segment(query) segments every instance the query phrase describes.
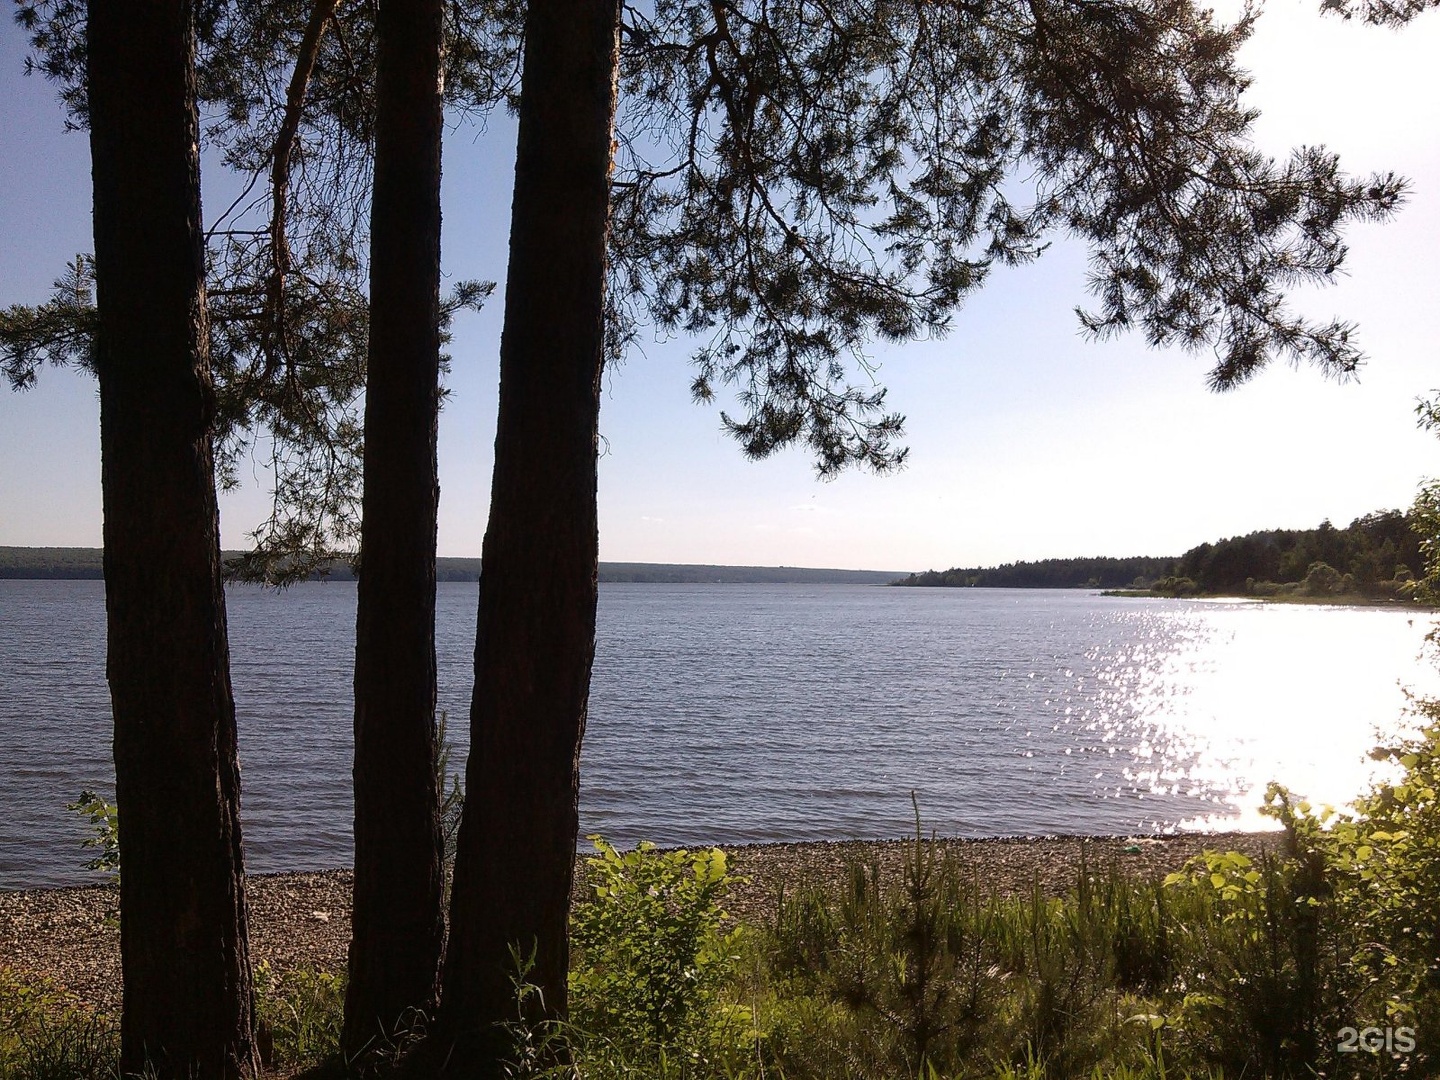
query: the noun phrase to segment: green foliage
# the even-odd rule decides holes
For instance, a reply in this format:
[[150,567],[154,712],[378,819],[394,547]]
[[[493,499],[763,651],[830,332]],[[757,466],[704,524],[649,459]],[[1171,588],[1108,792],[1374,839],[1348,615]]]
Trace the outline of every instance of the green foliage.
[[1396,27],[1405,25],[1426,10],[1440,6],[1440,0],[1321,0],[1321,11],[1337,14],[1347,21],[1357,17],[1369,24]]
[[719,850],[657,852],[650,843],[623,853],[598,836],[590,836],[598,854],[586,862],[594,894],[578,906],[572,917],[571,939],[579,954],[570,978],[571,1020],[587,1038],[689,1069],[724,1053],[750,1030],[744,1009],[726,1007],[718,995],[738,958],[740,931],[724,928],[725,914],[720,905],[730,882],[724,853]]
[[0,371],[14,390],[29,389],[34,385],[40,368],[47,361],[55,366],[80,368],[93,373],[95,369],[94,338],[96,315],[92,299],[94,280],[93,256],[82,254],[65,267],[63,275],[54,282],[52,300],[34,307],[14,305],[0,311]]
[[1428,603],[1440,603],[1440,481],[1433,480],[1421,485],[1411,509],[1411,516],[1416,532],[1421,536],[1420,547],[1420,563],[1424,574],[1410,586],[1417,597]]
[[1179,597],[1195,596],[1199,590],[1195,581],[1186,576],[1167,575],[1155,581],[1151,587],[1151,591],[1164,596]]
[[1432,1069],[1440,1062],[1433,1036],[1424,1037],[1440,1023],[1440,828],[1440,701],[1422,700],[1414,704],[1421,724],[1408,738],[1376,749],[1371,755],[1393,766],[1393,774],[1355,802],[1353,813],[1336,814],[1330,807],[1315,808],[1276,784],[1266,793],[1269,810],[1285,827],[1295,863],[1308,869],[1317,904],[1333,912],[1334,922],[1343,929],[1345,962],[1354,988],[1355,1014],[1376,1025],[1408,1024],[1421,1033],[1419,1048],[1408,1058],[1411,1069]]
[[118,821],[118,807],[105,801],[92,791],[84,790],[76,802],[66,805],[68,809],[81,815],[89,826],[90,834],[82,843],[83,847],[100,849],[98,855],[86,864],[87,869],[102,872],[118,878],[121,869]]
[[1173,558],[1099,558],[1049,559],[1030,562],[1022,561],[989,568],[953,568],[947,571],[930,571],[911,575],[893,584],[911,586],[993,587],[1012,588],[1075,588],[1082,587],[1111,589],[1124,587],[1147,588],[1150,582],[1169,573],[1175,562]]
[[[999,896],[968,876],[944,846],[917,833],[893,879],[873,863],[852,863],[841,886],[783,891],[772,924],[739,937],[723,934],[715,885],[725,874],[717,853],[619,852],[601,840],[591,866],[596,895],[577,911],[572,1023],[518,1027],[513,1076],[687,1078],[784,1076],[793,1080],[968,1080],[976,1078],[1155,1080],[1166,1077],[1273,1077],[1428,1075],[1434,1061],[1422,1035],[1440,1020],[1440,904],[1440,810],[1440,704],[1419,703],[1429,725],[1415,738],[1377,752],[1402,772],[1357,803],[1357,814],[1339,819],[1272,787],[1268,805],[1285,829],[1282,849],[1257,860],[1237,852],[1208,851],[1162,883],[1082,865],[1068,894]],[[1344,1027],[1413,1027],[1422,1037],[1414,1051],[1347,1056],[1336,1045]]]
[[119,1066],[119,1033],[114,1018],[84,1006],[48,982],[0,967],[0,1080],[114,1080]]
[[1424,538],[1421,543],[1424,571],[1424,575],[1414,586],[1417,595],[1426,602],[1435,603],[1440,596],[1440,482],[1431,482],[1422,486],[1418,492],[1411,512],[1417,528]]
[[[1238,54],[1258,13],[1248,8],[1228,27],[1188,0],[1143,0],[1122,4],[920,5],[894,0],[696,3],[664,0],[624,11],[611,217],[610,345],[618,351],[645,318],[661,331],[696,336],[694,399],[732,389],[740,411],[720,421],[755,458],[799,442],[810,447],[823,476],[856,463],[884,471],[904,463],[903,416],[889,409],[866,350],[870,343],[940,335],[993,268],[1034,260],[1058,231],[1090,246],[1095,311],[1078,313],[1084,330],[1100,337],[1138,328],[1151,344],[1213,351],[1212,386],[1232,387],[1278,356],[1342,377],[1361,362],[1349,323],[1309,321],[1286,303],[1295,284],[1333,282],[1347,255],[1341,232],[1349,221],[1389,217],[1406,189],[1393,174],[1352,179],[1322,147],[1301,147],[1279,162],[1255,151]],[[353,536],[355,405],[363,364],[366,201],[372,139],[374,29],[371,5],[340,5],[304,68],[292,59],[310,13],[305,5],[214,5],[199,20],[197,70],[205,140],[246,187],[209,229],[214,363],[221,384],[222,474],[266,431],[275,437],[276,507],[243,571],[256,576],[302,574]],[[447,6],[447,103],[478,114],[515,97],[521,4],[465,0]],[[83,6],[76,0],[21,0],[17,17],[78,125],[85,117]],[[481,286],[466,286],[446,309],[477,304]]]
[[1196,1054],[1188,1067],[1167,1060],[1171,1018],[1189,958],[1182,950],[1173,891],[1111,869],[1098,874],[1082,866],[1069,893],[1057,899],[1034,889],[1029,895],[999,896],[972,880],[941,846],[917,841],[897,881],[886,881],[875,866],[852,865],[840,891],[806,889],[784,901],[765,945],[769,996],[760,999],[756,1012],[763,1056],[781,1074],[791,1078],[952,1077],[1119,1077],[1209,1075],[1212,1067]]
[[[913,574],[893,584],[925,586],[1144,589],[1154,594],[1179,597],[1212,594],[1240,594],[1263,597],[1292,595],[1322,598],[1359,595],[1379,600],[1436,599],[1440,569],[1440,531],[1440,484],[1423,488],[1413,508],[1406,514],[1391,510],[1366,514],[1339,530],[1326,521],[1313,530],[1268,530],[1196,545],[1177,559],[1058,559]],[[1411,566],[1435,567],[1430,585],[1412,583]]]
[[1342,529],[1326,521],[1311,530],[1267,530],[1201,544],[1187,551],[1179,560],[1175,573],[1192,579],[1201,593],[1242,593],[1260,596],[1296,593],[1320,598],[1344,594],[1359,594],[1378,599],[1401,598],[1409,594],[1402,586],[1410,565],[1419,565],[1423,528],[1414,510],[1406,515],[1392,509],[1361,516]]
[[1325,562],[1318,561],[1311,564],[1302,583],[1302,591],[1307,595],[1321,597],[1341,595],[1353,587],[1353,578],[1349,575],[1343,575]]
[[1052,231],[1067,231],[1091,246],[1094,311],[1080,316],[1084,330],[1099,337],[1137,328],[1151,344],[1214,350],[1213,386],[1235,386],[1274,357],[1310,361],[1337,377],[1354,370],[1360,359],[1349,324],[1311,322],[1286,309],[1284,294],[1292,284],[1332,280],[1345,255],[1337,230],[1346,219],[1389,216],[1405,189],[1392,175],[1351,180],[1323,148],[1301,148],[1279,163],[1254,151],[1236,52],[1252,30],[1254,10],[1227,27],[1188,1],[1125,4],[921,5],[885,0],[712,4],[662,0],[626,13],[612,219],[613,295],[622,314],[700,338],[692,395],[702,402],[731,387],[742,412],[720,418],[752,457],[800,442],[811,449],[824,476],[855,462],[881,470],[903,462],[902,417],[888,410],[864,353],[867,342],[943,334],[959,306],[995,267],[1033,260]]
[[1357,819],[1337,825],[1333,835],[1340,852],[1340,865],[1359,880],[1358,898],[1367,922],[1380,928],[1396,962],[1408,965],[1422,985],[1440,991],[1440,829],[1440,702],[1426,699],[1416,706],[1425,723],[1413,738],[1379,749],[1375,755],[1402,770],[1399,779],[1381,783],[1356,805]]
[[290,1067],[311,1067],[335,1058],[340,1049],[345,991],[344,976],[302,968],[292,970],[280,975],[275,974],[267,963],[262,962],[255,967],[254,978],[257,1022],[265,1065]]
[[[1406,583],[1408,591],[1427,603],[1440,603],[1440,480],[1431,479],[1420,486],[1410,512],[1412,527],[1418,538],[1418,556],[1413,565],[1422,570],[1418,579]],[[1440,396],[1420,400],[1416,405],[1417,426],[1434,434],[1440,435]]]
[[1308,1076],[1324,1063],[1335,1064],[1335,1033],[1353,1019],[1353,992],[1333,910],[1324,907],[1323,885],[1304,860],[1265,858],[1258,865],[1236,852],[1206,852],[1181,873],[1166,879],[1178,915],[1174,928],[1177,950],[1185,957],[1183,994],[1172,994],[1168,1002],[1174,1027],[1172,1046],[1229,1071],[1259,1070],[1266,1076]]
[[1422,723],[1411,736],[1373,752],[1394,771],[1343,814],[1309,804],[1275,783],[1266,792],[1266,811],[1284,826],[1284,856],[1254,865],[1241,854],[1208,852],[1166,883],[1177,891],[1174,933],[1187,960],[1188,990],[1173,1018],[1178,1046],[1230,1071],[1258,1068],[1267,1076],[1346,1075],[1357,1059],[1337,1051],[1335,1034],[1345,1027],[1412,1027],[1419,1035],[1412,1053],[1375,1051],[1366,1062],[1367,1075],[1429,1075],[1438,1063],[1432,1032],[1440,1017],[1440,806],[1440,702],[1420,701],[1415,706]]

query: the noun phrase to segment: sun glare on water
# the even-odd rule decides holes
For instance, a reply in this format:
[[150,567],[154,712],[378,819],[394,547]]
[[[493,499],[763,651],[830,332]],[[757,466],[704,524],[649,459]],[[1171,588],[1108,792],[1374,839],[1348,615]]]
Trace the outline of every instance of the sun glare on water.
[[[1183,829],[1252,829],[1277,827],[1259,812],[1267,782],[1277,781],[1316,804],[1341,807],[1366,790],[1381,767],[1367,757],[1369,749],[1407,727],[1406,691],[1424,695],[1440,691],[1435,665],[1421,656],[1431,620],[1396,611],[1251,604],[1206,605],[1202,618],[1175,612],[1172,645],[1133,675],[1132,708],[1147,736],[1134,743],[1134,781],[1160,794],[1220,793],[1215,813],[1183,820]],[[1335,633],[1334,620],[1350,620],[1349,633]]]

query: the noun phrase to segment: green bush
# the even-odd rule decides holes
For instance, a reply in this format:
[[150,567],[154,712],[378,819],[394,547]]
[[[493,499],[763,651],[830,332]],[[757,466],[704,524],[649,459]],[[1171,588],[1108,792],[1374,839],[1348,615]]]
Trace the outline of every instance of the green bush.
[[1211,851],[1192,861],[1185,871],[1168,878],[1177,950],[1182,957],[1177,983],[1164,1000],[1173,1034],[1172,1045],[1189,1060],[1200,1060],[1230,1072],[1275,1077],[1312,1077],[1325,1066],[1336,1065],[1334,1034],[1355,1016],[1356,991],[1323,867],[1302,857],[1266,857],[1257,864],[1241,853]]
[[[1342,1026],[1411,1027],[1417,1032],[1417,1048],[1407,1055],[1389,1055],[1388,1068],[1414,1076],[1433,1072],[1440,1063],[1440,1048],[1435,1033],[1440,1030],[1440,799],[1440,701],[1417,701],[1414,708],[1422,723],[1410,737],[1372,751],[1372,756],[1393,765],[1396,773],[1354,803],[1354,813],[1336,814],[1330,807],[1315,808],[1276,784],[1267,791],[1267,808],[1284,826],[1293,864],[1307,868],[1323,919],[1338,934],[1350,992],[1349,1015]],[[1376,1073],[1388,1064],[1377,1058]]]
[[[1347,591],[1346,575],[1342,576],[1340,572],[1323,561],[1317,561],[1310,564],[1302,584],[1302,591],[1309,596],[1320,597],[1338,595]],[[1353,579],[1347,584],[1353,589]]]
[[1178,598],[1197,595],[1198,587],[1195,581],[1190,577],[1172,576],[1161,577],[1152,586],[1152,591],[1156,594]]
[[720,905],[729,883],[725,853],[719,850],[658,852],[648,842],[624,853],[597,836],[590,836],[598,855],[586,861],[594,894],[578,906],[571,920],[571,939],[578,952],[569,980],[571,1026],[596,1068],[611,1048],[621,1048],[626,1059],[688,1072],[743,1047],[751,1033],[749,1010],[722,1002],[720,994],[739,957],[740,930],[724,928],[725,914]]
[[86,864],[87,869],[103,872],[118,878],[120,871],[120,853],[118,823],[118,808],[91,791],[84,790],[77,801],[67,805],[67,809],[82,815],[89,827],[90,834],[82,843],[83,847],[100,849],[98,855]]

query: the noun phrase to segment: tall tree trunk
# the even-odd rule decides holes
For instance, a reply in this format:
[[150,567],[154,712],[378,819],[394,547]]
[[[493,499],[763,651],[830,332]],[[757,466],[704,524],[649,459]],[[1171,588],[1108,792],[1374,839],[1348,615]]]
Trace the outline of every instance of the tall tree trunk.
[[121,843],[122,1071],[137,1074],[149,1064],[163,1077],[236,1078],[254,1071],[253,1008],[239,814],[239,781],[212,458],[213,391],[207,353],[192,4],[184,0],[92,0],[88,25],[88,86],[93,178],[108,654]]
[[355,666],[355,886],[344,1038],[348,1054],[389,1035],[408,1010],[433,1008],[443,939],[443,861],[436,768],[435,562],[438,494],[436,454],[439,358],[440,198],[442,125],[441,72],[443,0],[382,0],[378,15],[376,148],[371,240],[371,312],[365,420],[364,487]]
[[[618,60],[618,0],[533,0],[528,9],[504,324],[500,360],[501,382],[490,517],[483,550],[466,800],[459,839],[442,994],[442,1033],[446,1038],[480,1039],[494,1022],[514,1018],[512,946],[534,961],[527,978],[542,990],[547,1012],[564,1015],[568,961],[567,918],[577,832],[578,759],[586,714],[594,640],[598,558],[596,484],[599,396],[604,347],[604,294],[609,170]],[[485,1070],[486,1054],[455,1054],[451,1068]]]

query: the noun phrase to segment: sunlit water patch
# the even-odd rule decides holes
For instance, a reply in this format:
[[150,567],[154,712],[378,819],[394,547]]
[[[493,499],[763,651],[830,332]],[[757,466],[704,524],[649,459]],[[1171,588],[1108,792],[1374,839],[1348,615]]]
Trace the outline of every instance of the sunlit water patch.
[[[1401,611],[1114,599],[1076,592],[893,589],[837,586],[603,585],[595,670],[582,772],[581,827],[623,842],[695,843],[895,836],[912,827],[912,791],[928,828],[944,834],[1111,833],[1257,825],[1259,793],[1275,778],[1318,801],[1345,802],[1368,782],[1367,748],[1401,721],[1405,686],[1433,691],[1436,677],[1419,655],[1430,620]],[[240,725],[247,865],[259,871],[344,865],[350,858],[351,673],[355,592],[351,584],[311,584],[277,594],[242,587],[229,590],[233,674]],[[62,808],[83,786],[112,790],[100,582],[0,582],[0,887],[84,881],[81,822]],[[476,595],[474,585],[439,586],[439,697],[463,761]]]

